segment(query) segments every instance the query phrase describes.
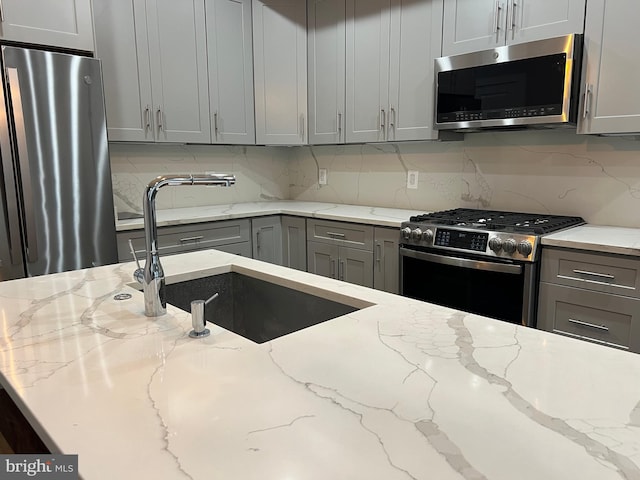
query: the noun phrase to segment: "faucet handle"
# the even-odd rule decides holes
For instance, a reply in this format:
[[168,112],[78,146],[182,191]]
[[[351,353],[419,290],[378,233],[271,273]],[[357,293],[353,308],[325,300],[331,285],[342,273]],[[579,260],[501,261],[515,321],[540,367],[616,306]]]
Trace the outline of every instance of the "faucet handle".
[[135,252],[131,238],[130,240],[129,238],[128,242],[132,255],[137,265],[137,269],[134,271],[133,278],[137,281],[142,284],[143,283],[144,275],[143,269],[141,268],[140,263]]

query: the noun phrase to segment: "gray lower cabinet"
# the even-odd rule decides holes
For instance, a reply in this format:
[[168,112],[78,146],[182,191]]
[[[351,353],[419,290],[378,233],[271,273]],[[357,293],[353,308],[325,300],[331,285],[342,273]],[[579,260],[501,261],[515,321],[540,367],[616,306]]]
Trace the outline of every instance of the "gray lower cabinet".
[[306,230],[306,222],[305,218],[292,216],[281,215],[282,235],[282,265],[302,271],[307,271],[307,253]]
[[[213,248],[248,257],[252,256],[251,241],[251,230],[249,218],[239,220],[233,220],[164,227],[158,227],[158,241],[160,256]],[[128,240],[132,240],[136,254],[140,260],[146,257],[144,230],[117,231],[118,256],[120,262],[132,261]]]
[[284,215],[271,215],[273,216],[258,217],[251,219],[252,233],[253,258],[264,261],[300,270],[306,271],[307,262],[306,253],[306,224],[304,218]]
[[545,248],[542,253],[541,272],[537,321],[537,328],[609,346],[640,353],[640,262],[637,258],[617,255],[584,252],[570,249],[552,248]]
[[282,265],[282,228],[280,215],[272,215],[274,216],[258,217],[251,219],[253,258],[278,265]]
[[399,294],[399,238],[400,236],[398,228],[374,227],[374,288],[396,294]]
[[307,268],[309,272],[373,288],[373,226],[342,222],[319,220],[307,220]]

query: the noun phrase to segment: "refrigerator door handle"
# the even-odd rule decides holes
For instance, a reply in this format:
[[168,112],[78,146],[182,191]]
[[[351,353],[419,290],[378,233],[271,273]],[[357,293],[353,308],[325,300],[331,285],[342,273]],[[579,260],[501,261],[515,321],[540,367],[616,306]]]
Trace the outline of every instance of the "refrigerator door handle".
[[18,70],[15,68],[6,68],[9,85],[9,92],[13,107],[15,123],[17,156],[19,160],[22,183],[23,199],[25,219],[25,245],[27,253],[27,260],[34,263],[38,258],[38,250],[31,176],[30,165],[28,154],[27,144],[22,101],[19,82]]

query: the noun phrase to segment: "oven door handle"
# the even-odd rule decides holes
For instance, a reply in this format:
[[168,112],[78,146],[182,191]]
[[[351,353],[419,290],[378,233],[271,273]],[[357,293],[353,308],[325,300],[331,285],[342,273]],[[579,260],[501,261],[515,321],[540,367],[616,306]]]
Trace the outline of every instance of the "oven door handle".
[[522,272],[522,266],[520,265],[482,261],[423,252],[400,247],[400,255],[420,260],[441,264],[471,269],[490,271],[517,275]]

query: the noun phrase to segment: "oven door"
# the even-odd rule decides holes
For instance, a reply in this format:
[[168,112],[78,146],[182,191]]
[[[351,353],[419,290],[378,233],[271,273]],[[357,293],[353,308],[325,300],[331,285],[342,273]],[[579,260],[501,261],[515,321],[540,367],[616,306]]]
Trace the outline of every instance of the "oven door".
[[498,260],[482,260],[462,255],[448,255],[400,247],[401,269],[401,295],[456,309],[518,324],[534,326],[535,312],[536,267],[532,263],[509,263]]

